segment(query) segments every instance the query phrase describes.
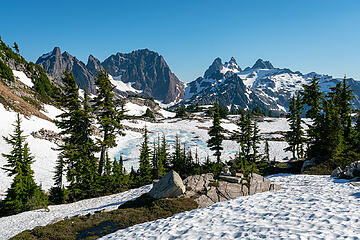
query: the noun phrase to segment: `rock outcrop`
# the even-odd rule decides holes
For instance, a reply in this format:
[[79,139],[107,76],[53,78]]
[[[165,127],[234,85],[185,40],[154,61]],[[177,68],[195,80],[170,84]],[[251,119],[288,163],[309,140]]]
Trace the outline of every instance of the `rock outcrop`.
[[339,167],[334,170],[333,171],[331,175],[332,177],[343,178],[358,180],[360,180],[360,161],[359,161],[352,163],[344,168],[344,170],[343,170]]
[[172,170],[161,178],[158,182],[153,184],[153,187],[148,194],[152,197],[156,199],[169,198],[175,198],[180,196],[185,193],[185,187],[179,174]]
[[186,197],[193,197],[200,207],[206,207],[214,203],[236,198],[242,196],[252,195],[256,193],[259,193],[271,190],[278,190],[282,188],[277,185],[273,184],[267,179],[257,174],[252,174],[249,182],[244,178],[242,174],[237,174],[237,176],[233,176],[221,175],[217,181],[214,178],[213,174],[204,174],[187,177],[184,181],[184,184],[187,190],[185,194]]

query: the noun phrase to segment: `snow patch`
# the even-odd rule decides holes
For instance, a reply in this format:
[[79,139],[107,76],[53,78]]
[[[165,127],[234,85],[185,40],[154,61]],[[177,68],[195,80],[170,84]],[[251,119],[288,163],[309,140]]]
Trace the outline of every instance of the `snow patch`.
[[30,87],[34,87],[32,86],[34,85],[31,79],[26,76],[24,72],[15,70],[12,70],[15,77],[17,77],[21,82]]

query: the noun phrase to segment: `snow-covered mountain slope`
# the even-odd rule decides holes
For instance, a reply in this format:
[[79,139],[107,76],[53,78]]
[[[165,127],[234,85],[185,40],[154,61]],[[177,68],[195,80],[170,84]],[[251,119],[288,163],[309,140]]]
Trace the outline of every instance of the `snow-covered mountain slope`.
[[283,190],[266,192],[218,203],[203,209],[198,209],[178,214],[171,217],[137,225],[118,231],[100,239],[234,239],[359,239],[360,227],[360,222],[358,218],[360,214],[360,196],[359,187],[355,187],[345,180],[336,180],[326,176],[292,175],[276,175],[268,178],[273,182],[282,186]]
[[114,210],[118,208],[118,206],[125,202],[136,198],[147,192],[151,189],[152,185],[148,185],[139,188],[120,193],[98,198],[88,199],[68,204],[48,206],[50,211],[46,211],[43,209],[25,212],[15,215],[0,218],[0,239],[8,239],[16,235],[25,230],[32,229],[37,226],[43,226],[61,220],[65,218],[88,214],[103,210],[108,211]]
[[[22,129],[27,137],[27,141],[29,145],[30,151],[35,158],[32,167],[34,171],[34,176],[37,183],[42,185],[42,188],[48,190],[53,184],[54,169],[58,151],[53,150],[58,147],[56,144],[46,140],[33,137],[31,133],[39,130],[43,128],[47,130],[50,130],[58,132],[58,130],[54,123],[32,115],[30,118],[25,118],[21,115],[22,123]],[[17,113],[12,111],[7,111],[0,103],[0,145],[1,153],[9,153],[11,150],[11,146],[9,146],[1,136],[8,136],[13,133],[14,129],[12,125],[15,121]],[[0,199],[4,197],[7,189],[9,188],[12,180],[3,169],[0,168]],[[51,118],[60,113],[60,111],[54,107],[46,105],[45,108],[44,114]],[[6,163],[6,159],[0,154],[0,167],[3,167]]]
[[[328,92],[330,88],[334,86],[343,79],[334,78],[331,76],[314,73],[304,74],[286,69],[274,68],[270,62],[259,59],[252,67],[248,67],[243,70],[238,66],[234,58],[222,65],[221,59],[217,58],[205,73],[204,77],[200,77],[194,81],[188,84],[185,90],[185,97],[182,103],[189,104],[195,103],[204,104],[213,103],[217,97],[221,105],[228,106],[229,110],[232,107],[250,109],[257,106],[265,110],[271,110],[274,112],[285,113],[288,108],[291,96],[298,91],[303,89],[302,86],[307,83],[316,75],[320,80],[321,91]],[[360,108],[360,82],[350,78],[348,82],[352,87],[355,97],[353,101],[354,107]]]
[[134,94],[138,94],[142,92],[141,90],[138,90],[132,87],[133,82],[132,84],[131,82],[125,83],[121,81],[121,76],[117,77],[113,77],[110,75],[109,74],[109,78],[111,82],[111,83],[115,88],[115,89],[121,93]]

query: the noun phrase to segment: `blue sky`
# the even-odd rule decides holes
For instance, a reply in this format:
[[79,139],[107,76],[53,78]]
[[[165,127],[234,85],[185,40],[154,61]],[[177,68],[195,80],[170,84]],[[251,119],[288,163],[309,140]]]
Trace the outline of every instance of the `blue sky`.
[[306,73],[312,71],[329,74],[338,77],[348,76],[360,80],[360,1],[356,0],[300,0],[283,0],[232,1],[173,0],[91,1],[41,1],[29,1],[1,0],[0,34],[6,43],[17,42],[24,57],[30,61],[35,61],[42,54],[51,51],[56,45],[85,62],[91,53],[102,61],[107,57],[118,52],[130,52],[137,49],[148,48],[162,54],[172,70],[182,81],[189,82],[202,75],[216,57],[220,57],[224,61],[228,61],[233,55],[241,67],[251,66],[259,58],[271,61],[275,67],[285,67]]

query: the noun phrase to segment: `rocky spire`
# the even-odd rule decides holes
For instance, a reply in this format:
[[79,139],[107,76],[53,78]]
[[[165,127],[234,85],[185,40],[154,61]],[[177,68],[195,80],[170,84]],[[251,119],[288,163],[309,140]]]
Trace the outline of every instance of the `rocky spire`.
[[219,57],[217,58],[213,61],[213,62],[211,66],[209,66],[209,68],[205,71],[204,78],[209,78],[215,73],[218,71],[220,71],[223,67],[222,61]]
[[268,61],[265,61],[261,59],[258,59],[254,65],[253,65],[252,69],[274,69],[273,65]]

